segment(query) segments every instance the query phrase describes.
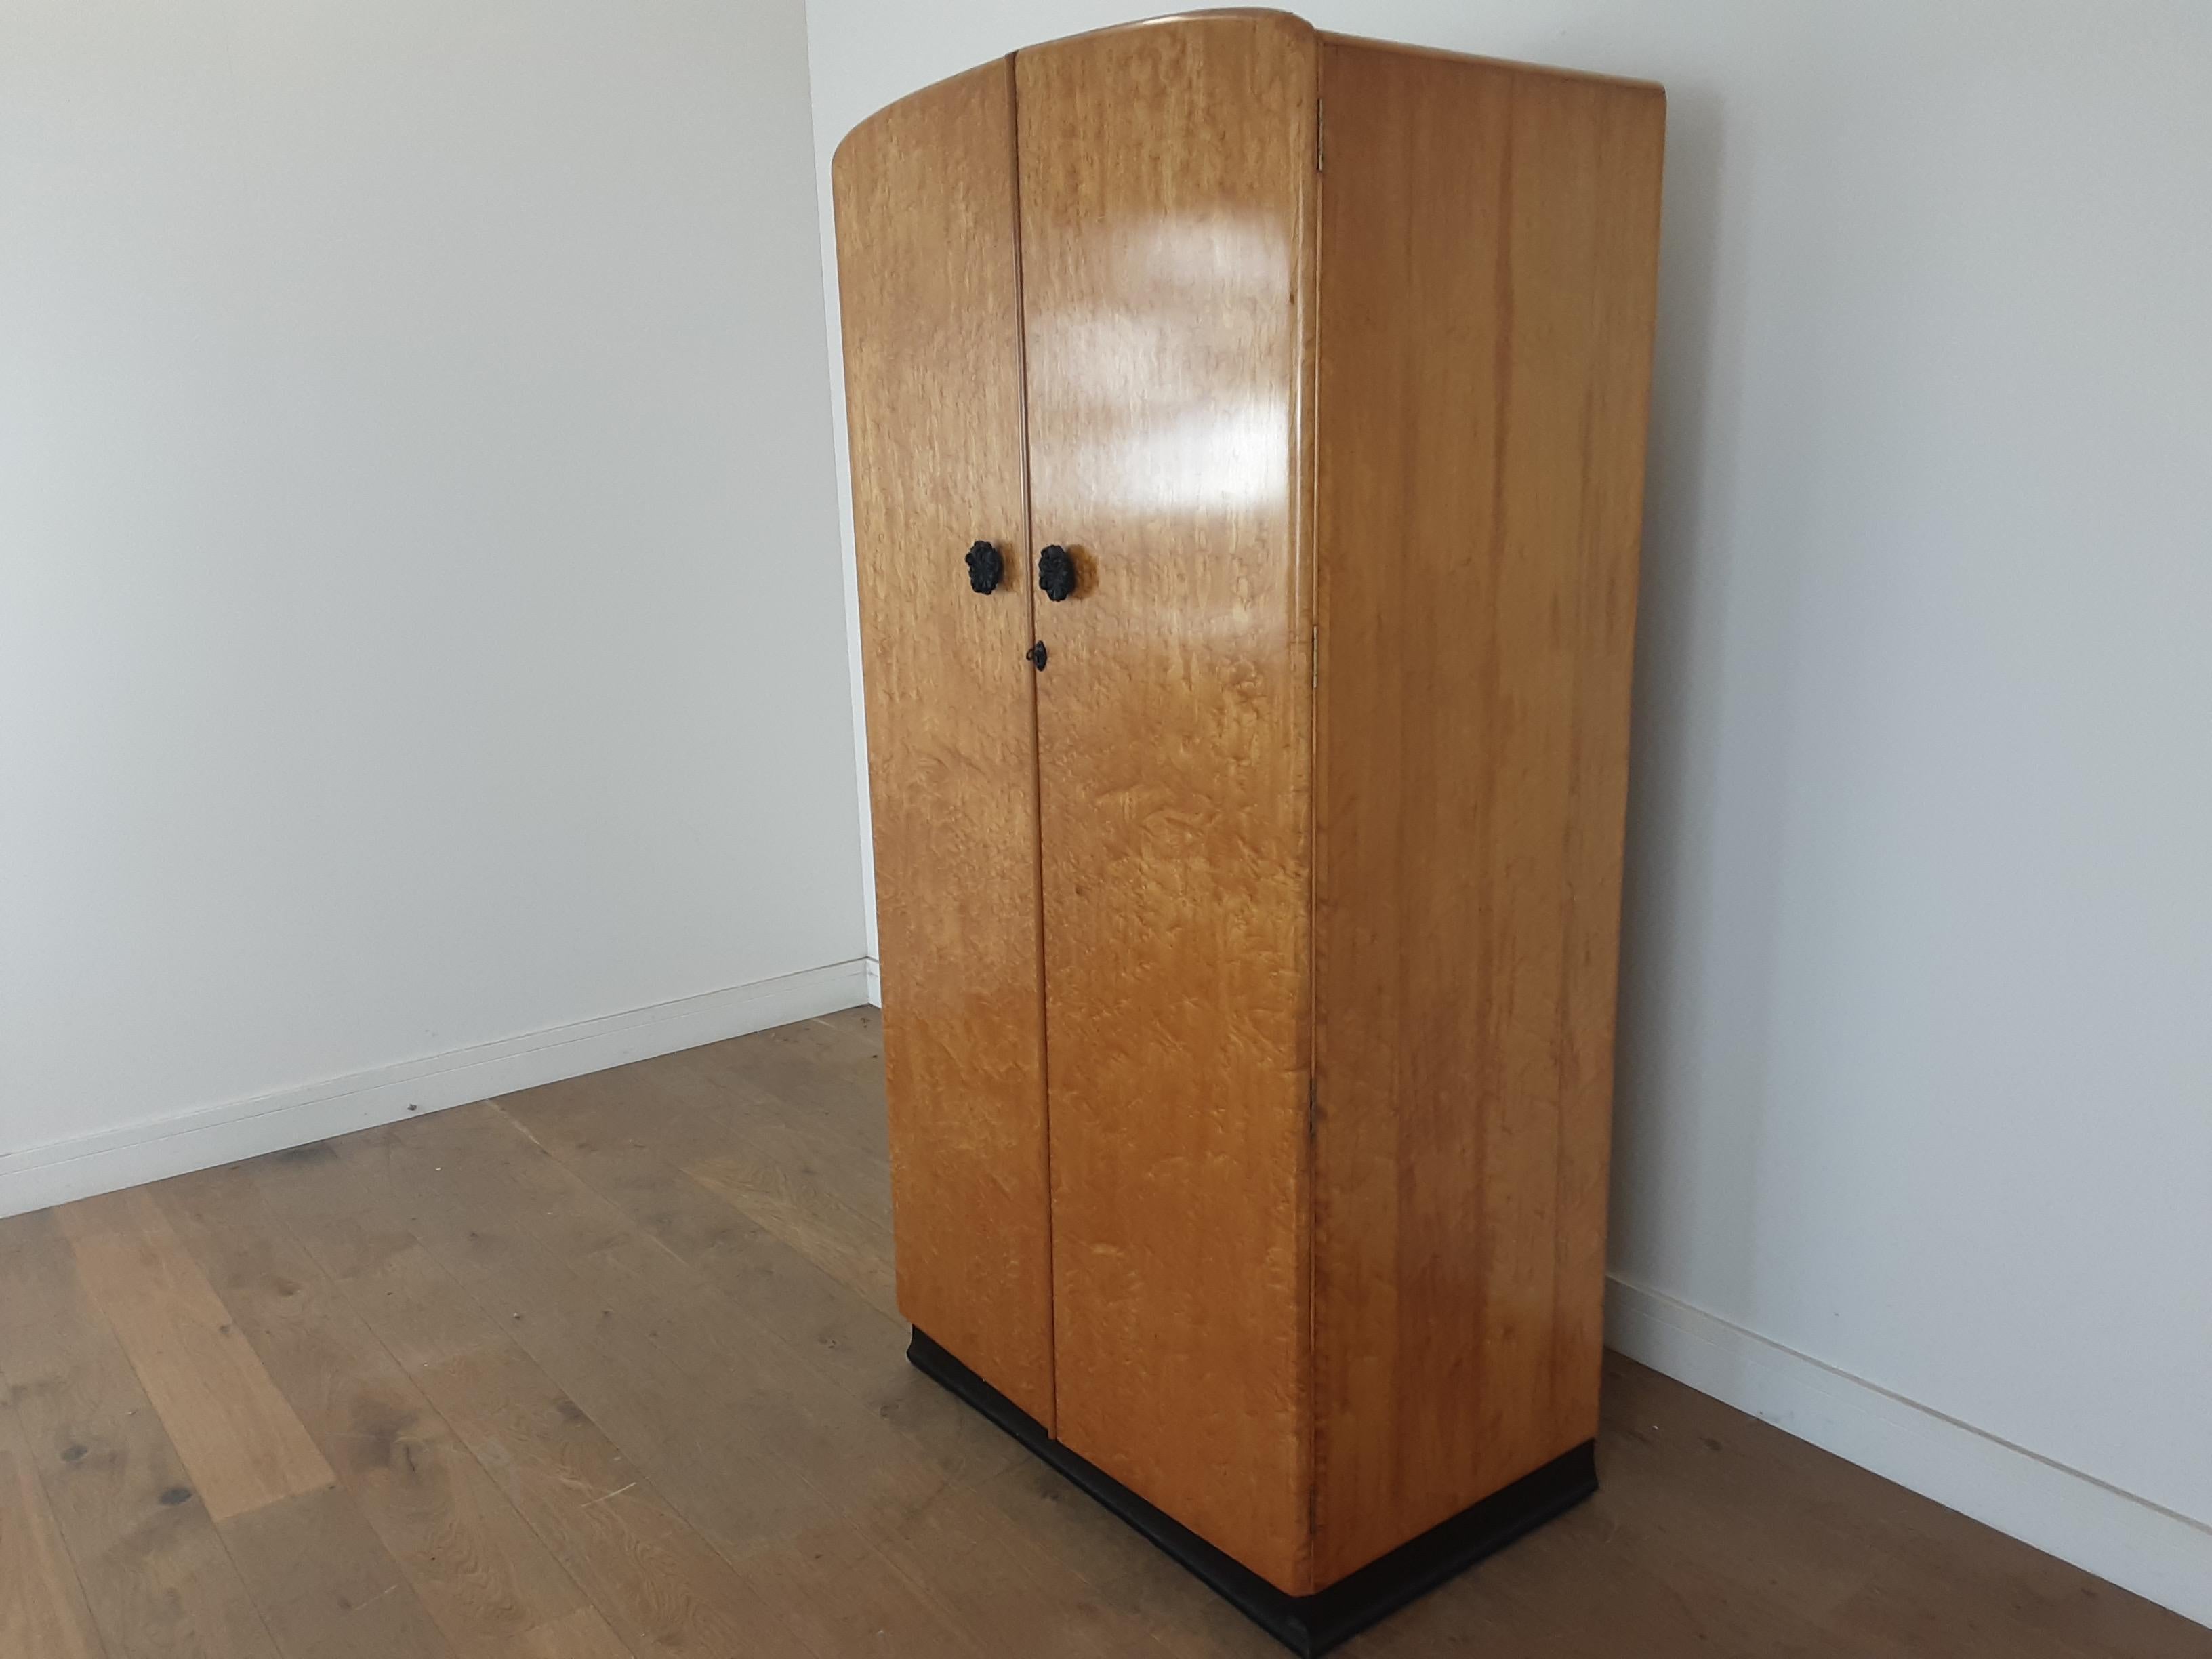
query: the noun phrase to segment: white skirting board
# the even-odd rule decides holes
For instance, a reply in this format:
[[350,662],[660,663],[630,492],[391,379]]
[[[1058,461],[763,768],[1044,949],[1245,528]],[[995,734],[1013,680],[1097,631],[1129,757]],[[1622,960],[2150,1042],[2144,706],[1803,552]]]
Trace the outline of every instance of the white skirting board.
[[854,1006],[872,999],[872,962],[855,959],[352,1074],[0,1156],[0,1217],[316,1141],[325,1138]]
[[2212,1525],[2150,1503],[1756,1334],[1729,1321],[1615,1275],[1609,1282],[1606,1328],[1608,1344],[1632,1359],[1912,1490],[2197,1621],[2212,1626]]
[[882,1000],[879,959],[872,955],[865,959],[866,1001],[880,1009]]

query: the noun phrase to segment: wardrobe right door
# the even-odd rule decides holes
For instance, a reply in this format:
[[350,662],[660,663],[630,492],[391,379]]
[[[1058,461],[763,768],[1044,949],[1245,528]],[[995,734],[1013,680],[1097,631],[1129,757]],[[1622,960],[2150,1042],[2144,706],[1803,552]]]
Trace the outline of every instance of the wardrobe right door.
[[1059,1436],[1067,1445],[1284,1589],[1308,1588],[1307,1200],[1309,617],[1303,572],[1304,374],[1314,173],[1315,35],[1279,14],[1183,17],[1082,37],[1016,54],[1034,538],[1064,550],[1038,572],[1037,635],[1050,654],[1037,678]]

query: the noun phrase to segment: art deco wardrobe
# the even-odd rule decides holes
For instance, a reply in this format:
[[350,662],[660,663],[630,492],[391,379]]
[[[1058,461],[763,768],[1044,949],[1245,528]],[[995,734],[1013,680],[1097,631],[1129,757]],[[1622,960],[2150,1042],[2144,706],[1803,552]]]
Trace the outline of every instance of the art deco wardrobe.
[[1288,15],[1242,10],[1165,19],[1020,51],[892,104],[843,142],[834,174],[875,843],[900,1300],[921,1364],[1023,1437],[1296,1647],[1315,1650],[1593,1488],[1628,703],[1659,210],[1663,100],[1658,88],[1322,35]]

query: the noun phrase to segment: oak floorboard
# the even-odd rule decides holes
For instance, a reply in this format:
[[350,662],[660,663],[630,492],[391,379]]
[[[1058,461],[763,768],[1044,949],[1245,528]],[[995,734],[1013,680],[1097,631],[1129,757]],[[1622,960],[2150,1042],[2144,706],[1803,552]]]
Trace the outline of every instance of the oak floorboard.
[[398,1176],[423,1195],[416,1224],[427,1249],[487,1312],[505,1321],[514,1341],[552,1376],[634,1459],[673,1480],[670,1495],[685,1507],[711,1514],[718,1536],[745,1544],[781,1537],[832,1518],[805,1484],[790,1479],[779,1449],[733,1433],[730,1415],[748,1403],[739,1383],[715,1363],[714,1334],[690,1329],[689,1319],[631,1295],[599,1254],[620,1240],[574,1253],[533,1234],[532,1206],[515,1193],[501,1194],[494,1171],[466,1169],[454,1152],[445,1148],[417,1161],[396,1163]]
[[885,1262],[890,1240],[889,1224],[873,1219],[839,1200],[804,1162],[804,1148],[775,1127],[763,1125],[747,1150],[686,1164],[684,1172],[848,1286],[888,1317],[897,1316],[895,1277]]
[[336,1476],[185,1249],[149,1188],[139,1188],[63,1206],[54,1214],[71,1242],[81,1282],[121,1342],[211,1515],[218,1521],[331,1485]]
[[775,1449],[786,1431],[805,1423],[799,1407],[744,1381],[757,1370],[756,1346],[735,1341],[704,1288],[652,1283],[682,1265],[635,1233],[614,1210],[562,1176],[514,1126],[482,1109],[410,1127],[411,1145],[368,1134],[331,1144],[340,1165],[384,1194],[383,1213],[343,1218],[344,1249],[360,1260],[406,1261],[392,1238],[400,1218],[424,1249],[607,1437],[721,1559],[738,1567],[781,1624],[815,1654],[868,1651],[875,1632],[896,1628],[910,1652],[948,1656],[967,1650],[941,1614]]
[[284,1659],[457,1659],[402,1571],[362,1515],[349,1491],[333,1486],[268,1504],[218,1523],[234,1559]]
[[[880,1096],[881,1050],[856,1050],[848,1036],[811,1021],[781,1030],[811,1033],[796,1050],[757,1046],[767,1033],[647,1061],[638,1079],[616,1085],[631,1101],[651,1100],[653,1149],[759,1226],[851,1288],[890,1318],[898,1318],[892,1272],[890,1165],[880,1142],[851,1129],[854,1112],[823,1109],[823,1096],[866,1094],[859,1079],[872,1068]],[[520,1121],[605,1103],[609,1088],[603,1079],[579,1079],[505,1098],[500,1104]],[[771,1062],[781,1088],[762,1082],[745,1067],[748,1054]],[[844,1080],[807,1069],[834,1065]]]
[[500,1099],[499,1108],[534,1137],[582,1115],[597,1122],[597,1139],[636,1139],[636,1127],[649,1122],[656,1159],[673,1164],[749,1220],[859,1293],[888,1318],[898,1318],[892,1270],[889,1166],[883,1158],[845,1136],[823,1131],[820,1114],[804,1111],[741,1079],[684,1066],[679,1054],[642,1064],[638,1076],[611,1084],[605,1074],[565,1081]]
[[[1026,1456],[1013,1443],[902,1363],[906,1328],[659,1158],[664,1120],[656,1115],[651,1143],[626,1127],[621,1091],[586,1088],[581,1079],[502,1099],[501,1109],[522,1124],[536,1143],[764,1326],[810,1340],[795,1344],[823,1383],[895,1428],[934,1461],[945,1482],[924,1507],[878,1506],[871,1535],[908,1577],[937,1589],[966,1632],[1029,1653],[1127,1651],[1147,1650],[1154,1638],[1140,1617],[1104,1598],[1089,1574],[1039,1551],[1017,1518],[974,1490]],[[703,1130],[695,1125],[673,1135],[687,1154],[696,1154],[701,1135],[735,1138],[744,1131],[728,1121]],[[844,1444],[856,1431],[846,1423],[836,1430]]]
[[632,1650],[620,1640],[606,1621],[595,1609],[586,1607],[527,1634],[515,1650],[514,1659],[636,1659]]
[[516,1341],[557,1380],[724,1558],[738,1565],[806,1645],[823,1654],[866,1651],[872,1632],[898,1628],[911,1652],[949,1655],[969,1650],[929,1595],[896,1572],[867,1539],[866,1518],[885,1489],[911,1474],[906,1462],[825,1437],[808,1409],[813,1394],[778,1338],[750,1329],[675,1260],[534,1147],[517,1127],[490,1110],[451,1114],[392,1146],[386,1170],[393,1188],[412,1194],[415,1231],[489,1310],[506,1310]]
[[766,1096],[795,1112],[817,1133],[888,1164],[889,1141],[881,1014],[872,1007],[845,1012],[683,1051],[665,1057],[673,1065],[726,1089]]
[[4,1386],[0,1386],[0,1655],[38,1656],[40,1659],[104,1659],[105,1651],[79,1581]]
[[422,1384],[521,1510],[573,1565],[593,1601],[631,1644],[658,1653],[701,1656],[782,1647],[803,1652],[796,1640],[779,1644],[775,1613],[760,1592],[673,1512],[644,1474],[514,1343],[495,1338],[419,1372]]
[[[613,1241],[564,1256],[557,1267],[597,1309],[590,1353],[572,1348],[568,1363],[641,1367],[654,1397],[685,1397],[714,1432],[685,1441],[672,1497],[726,1553],[744,1559],[771,1589],[783,1588],[800,1623],[842,1650],[867,1620],[932,1610],[954,1632],[966,1625],[915,1563],[934,1542],[907,1534],[904,1522],[944,1500],[950,1477],[876,1415],[819,1383],[781,1336],[751,1323],[668,1251],[635,1231],[619,1212],[535,1147],[512,1122],[495,1115],[448,1126],[427,1172],[416,1163],[401,1176],[410,1188],[424,1189],[439,1178],[459,1181],[480,1249],[489,1230],[505,1224],[539,1239],[541,1267],[564,1242]],[[501,1282],[520,1313],[519,1341],[545,1332],[529,1280],[519,1274]],[[851,1623],[851,1629],[820,1629],[823,1618]],[[849,1587],[844,1598],[827,1592],[831,1581]]]
[[732,1651],[773,1653],[779,1639],[774,1614],[757,1589],[671,1507],[643,1473],[389,1211],[378,1213],[390,1196],[373,1149],[351,1148],[377,1175],[373,1177],[333,1151],[319,1158],[265,1159],[248,1167],[253,1179],[451,1427],[580,1585],[619,1638],[637,1651],[709,1658]]
[[670,1078],[702,1091],[726,1130],[735,1130],[748,1146],[763,1128],[772,1130],[807,1161],[809,1173],[838,1203],[862,1217],[888,1225],[891,1218],[892,1188],[887,1131],[882,1123],[884,1086],[880,1045],[856,1045],[848,1035],[818,1021],[805,1048],[819,1070],[807,1070],[790,1051],[765,1051],[777,1063],[773,1084],[756,1074],[750,1037],[666,1056]]
[[[441,1179],[462,1181],[477,1235],[504,1222],[546,1241],[594,1242],[617,1230],[627,1236],[560,1262],[602,1305],[594,1328],[633,1356],[650,1353],[661,1366],[659,1389],[678,1388],[746,1444],[775,1447],[784,1468],[757,1472],[819,1502],[824,1528],[806,1531],[811,1565],[829,1549],[841,1574],[866,1576],[889,1567],[878,1589],[891,1603],[915,1595],[970,1642],[1052,1655],[1139,1654],[1152,1644],[1147,1632],[1097,1616],[1079,1574],[1039,1553],[1001,1515],[963,1496],[959,1477],[874,1411],[822,1380],[780,1334],[754,1322],[541,1149],[512,1122],[495,1115],[446,1126],[427,1173],[417,1164],[402,1177],[410,1191]],[[696,1518],[729,1547],[750,1554],[762,1542],[757,1532]],[[713,1462],[712,1448],[694,1448],[694,1461]],[[799,1564],[785,1560],[777,1575],[786,1579]],[[523,1305],[521,1328],[531,1328],[532,1309]]]
[[74,1255],[51,1210],[0,1221],[0,1374],[110,1659],[276,1659],[268,1632],[186,1468],[123,1348],[79,1280]]
[[[866,1473],[864,1478],[824,1493],[910,1583],[931,1594],[969,1639],[1012,1651],[1077,1655],[1129,1654],[1153,1649],[1153,1635],[1140,1623],[1101,1603],[1081,1572],[1040,1551],[1010,1516],[972,1491],[976,1482],[1003,1468],[1019,1449],[970,1416],[960,1427],[961,1447],[949,1457],[945,1440],[902,1432],[877,1400],[828,1363],[835,1348],[790,1345],[764,1320],[755,1325],[756,1354],[775,1351],[788,1362],[756,1382],[806,1406],[775,1431],[781,1443],[819,1449],[803,1462],[818,1484],[832,1468]],[[593,1167],[597,1135],[616,1142],[614,1184],[655,1213],[667,1212],[666,1194],[684,1189],[682,1172],[647,1164],[617,1122],[596,1115],[606,1104],[602,1091],[566,1084],[503,1100],[501,1107],[578,1185],[564,1190],[614,1203],[575,1170]],[[655,1240],[599,1252],[607,1267],[636,1273],[627,1299],[650,1306],[657,1296],[695,1297],[700,1286],[690,1279],[672,1285],[670,1258],[684,1256],[682,1236],[672,1246]],[[894,1346],[876,1357],[902,1387],[935,1405],[945,1397],[901,1365]],[[865,1304],[843,1310],[856,1322],[873,1321],[886,1335],[901,1328]],[[817,1274],[811,1290],[849,1302],[849,1287]],[[718,1250],[746,1236],[732,1228],[700,1229]],[[739,1300],[723,1297],[724,1316],[753,1317]],[[766,1252],[778,1251],[776,1241],[746,1238]],[[820,1392],[806,1387],[809,1374],[827,1386]]]
[[559,1085],[501,1099],[501,1109],[520,1122],[539,1146],[762,1328],[774,1333],[821,1379],[908,1436],[962,1485],[984,1480],[1027,1456],[1014,1443],[902,1362],[910,1329],[689,1176],[674,1159],[714,1156],[745,1133],[734,1121],[711,1115],[678,1132],[672,1148],[658,1092],[649,1137],[632,1115],[637,1103],[618,1088],[590,1090]]
[[[650,1121],[654,1150],[766,1231],[823,1269],[893,1320],[899,1318],[892,1264],[890,1170],[882,1127],[883,1062],[879,1033],[832,1016],[643,1062],[614,1084],[633,1117]],[[606,1102],[610,1074],[598,1074],[506,1097],[499,1104],[522,1122]],[[854,1102],[872,1103],[873,1109],[853,1110]]]
[[1663,1659],[1802,1655],[1808,1659],[2201,1659],[2212,1654],[2209,1632],[1618,1356],[1607,1358],[1598,1496],[1405,1610],[1345,1651],[1369,1659],[1402,1659],[1528,1650],[1566,1659],[1613,1659],[1632,1632],[1637,1654]]
[[1076,1565],[1090,1587],[1089,1594],[1115,1618],[1135,1622],[1150,1631],[1161,1649],[1182,1659],[1279,1659],[1285,1650],[1202,1583],[1049,1467],[1027,1455],[978,1488],[979,1494],[1052,1557]]
[[468,1449],[258,1193],[248,1172],[234,1168],[184,1176],[151,1189],[282,1391],[459,1659],[503,1659],[527,1633],[574,1615],[588,1604],[580,1590]]

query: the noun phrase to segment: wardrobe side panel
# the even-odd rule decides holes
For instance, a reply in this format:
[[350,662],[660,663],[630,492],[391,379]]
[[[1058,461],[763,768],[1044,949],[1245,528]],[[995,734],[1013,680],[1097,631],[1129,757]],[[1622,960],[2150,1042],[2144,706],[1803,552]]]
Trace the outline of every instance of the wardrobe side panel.
[[1037,605],[1038,635],[1051,654],[1038,680],[1060,1439],[1264,1577],[1291,1591],[1308,1588],[1310,1518],[1308,1082],[1311,717],[1303,379],[1311,269],[1316,39],[1307,26],[1279,15],[1220,13],[1115,29],[1016,54],[1035,535],[1072,550],[1081,576],[1071,599]]
[[[842,143],[833,166],[880,944],[898,1304],[904,1316],[1048,1427],[1054,1412],[1034,717],[1024,470],[1011,65],[1003,59],[912,95],[868,120]],[[976,540],[996,544],[1006,571],[995,592],[973,592],[964,559]]]
[[1617,951],[1632,657],[1658,230],[1664,95],[1656,88],[1324,39],[1317,502],[1320,694],[1316,829],[1316,1387],[1317,1578],[1330,1583],[1596,1433]]

